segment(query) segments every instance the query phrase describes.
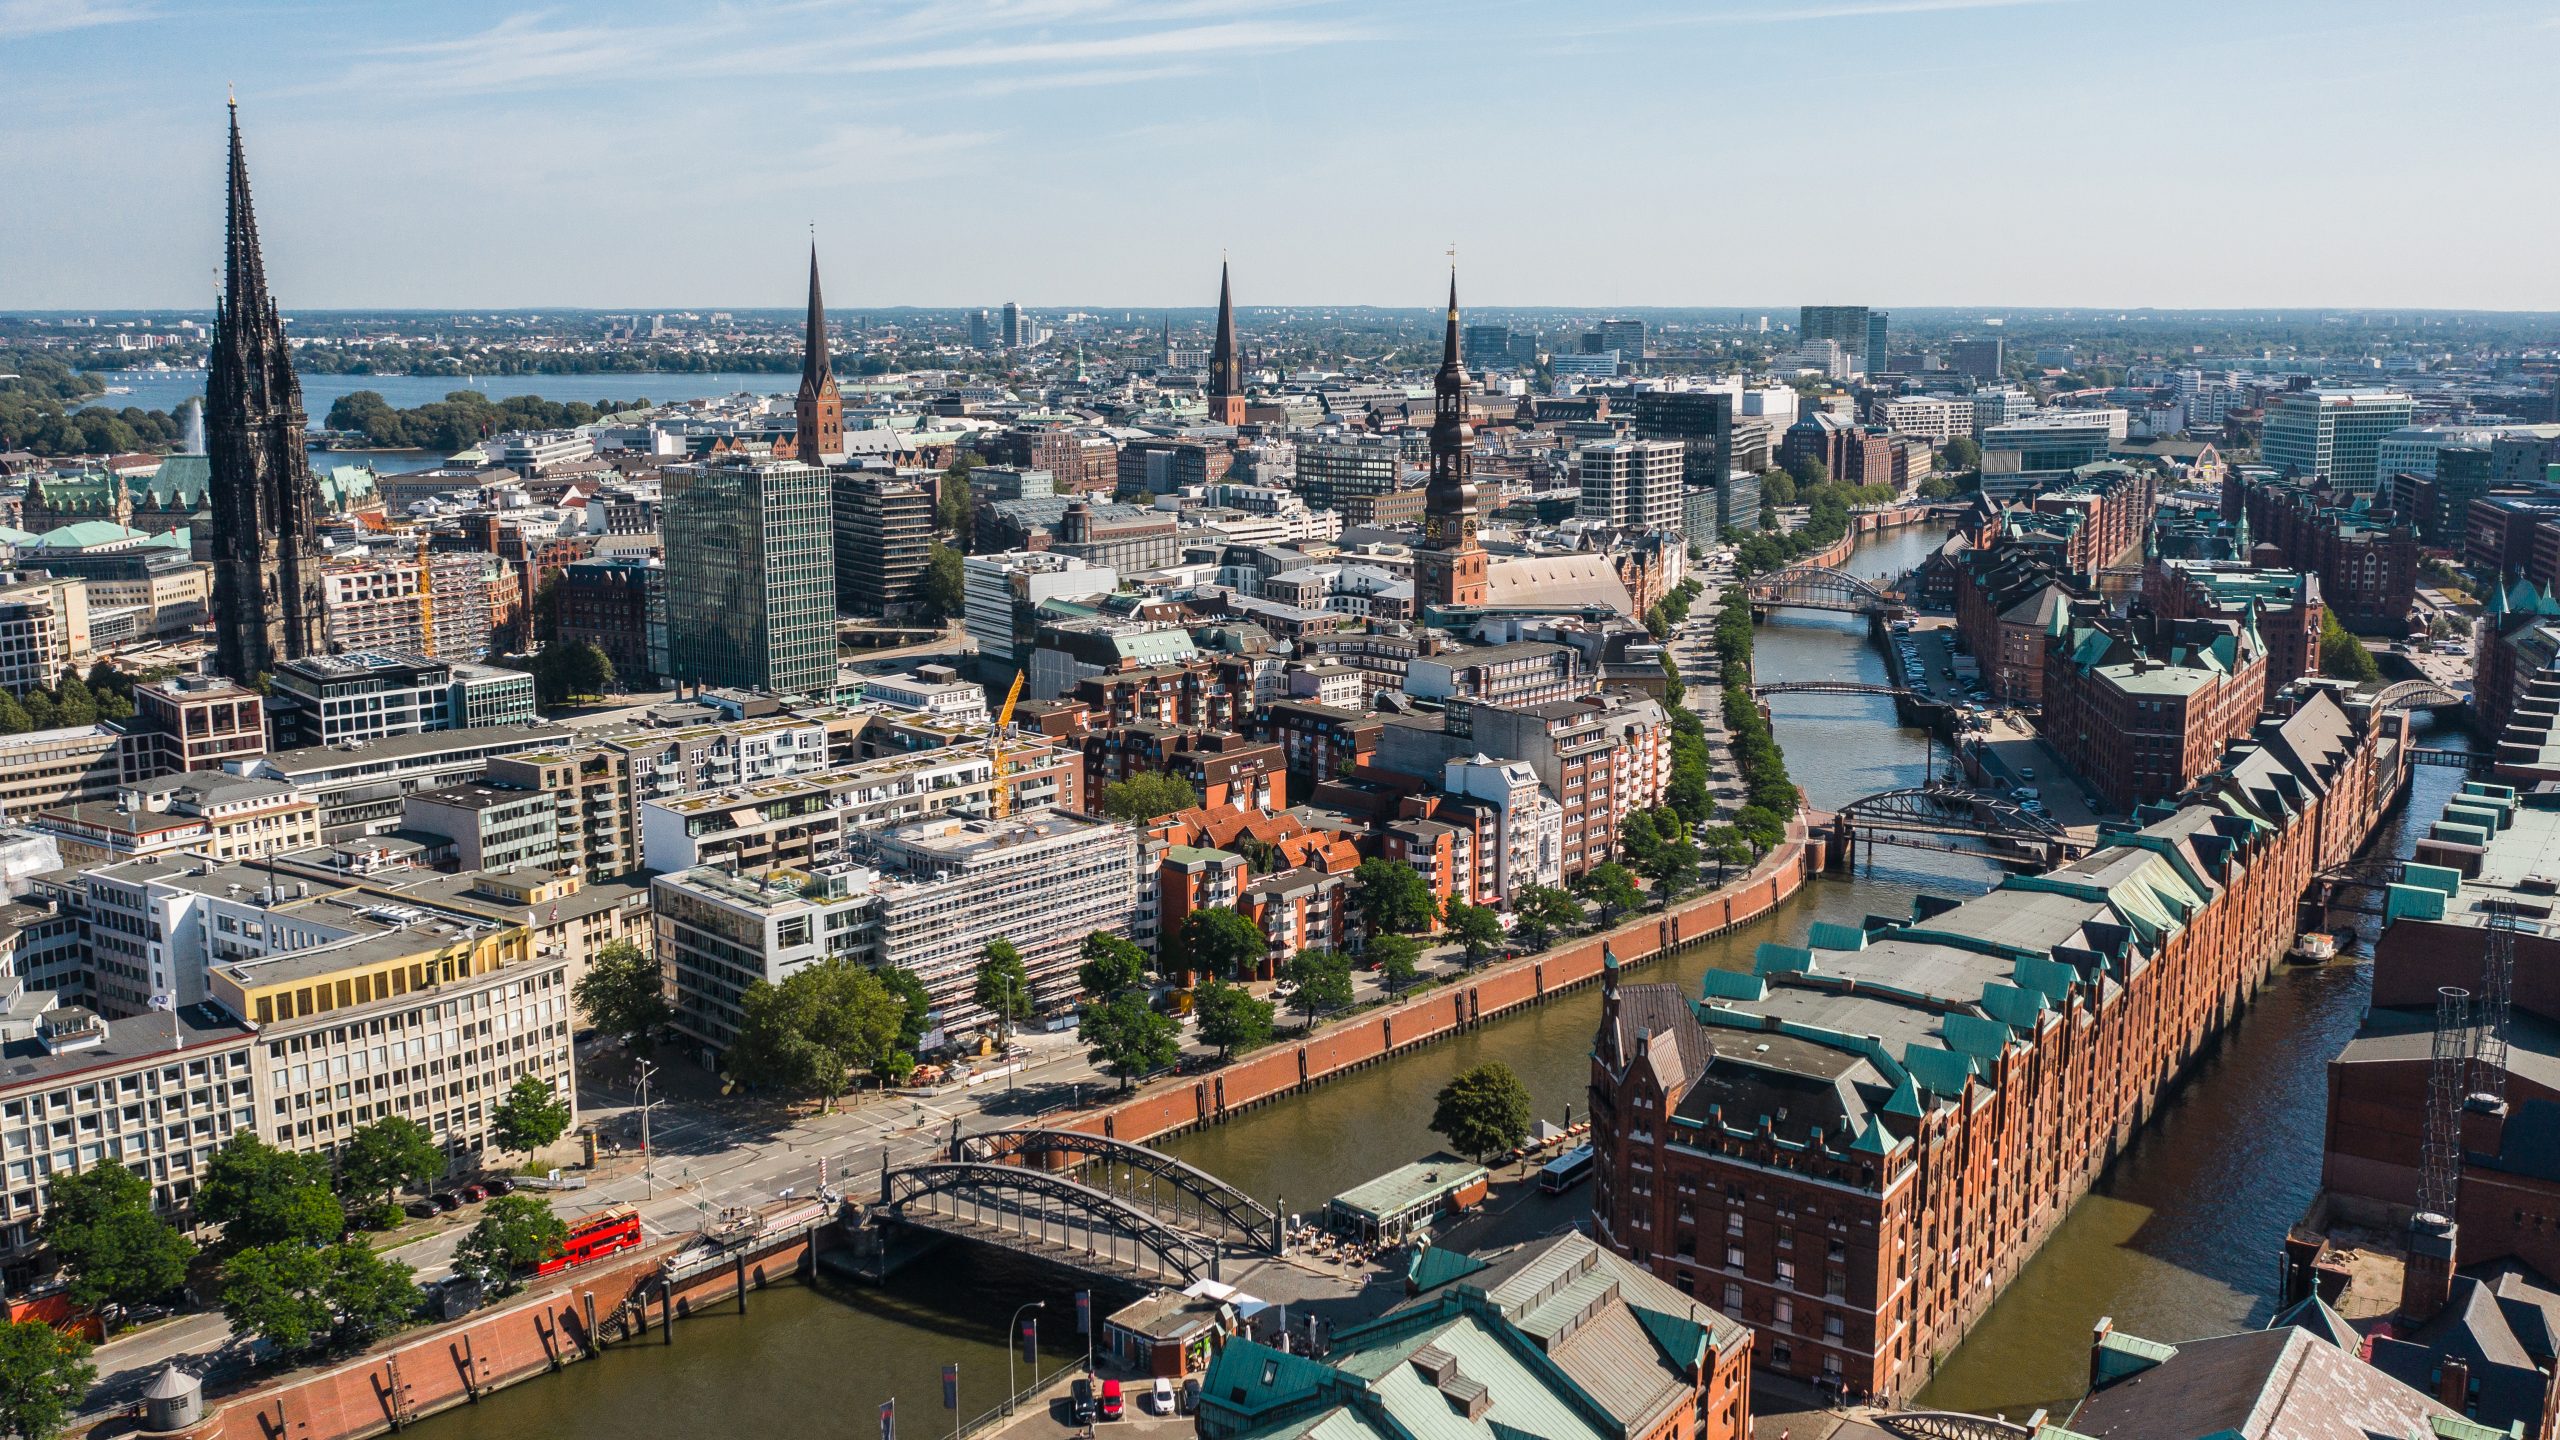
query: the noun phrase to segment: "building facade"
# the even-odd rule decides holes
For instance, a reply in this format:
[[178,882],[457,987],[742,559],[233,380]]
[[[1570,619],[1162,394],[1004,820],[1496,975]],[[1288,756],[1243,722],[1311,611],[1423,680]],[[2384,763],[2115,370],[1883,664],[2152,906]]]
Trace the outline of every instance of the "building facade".
[[826,471],[801,461],[731,461],[670,467],[665,473],[662,522],[667,564],[669,663],[676,680],[811,696],[831,695],[836,679],[834,568],[831,495]]

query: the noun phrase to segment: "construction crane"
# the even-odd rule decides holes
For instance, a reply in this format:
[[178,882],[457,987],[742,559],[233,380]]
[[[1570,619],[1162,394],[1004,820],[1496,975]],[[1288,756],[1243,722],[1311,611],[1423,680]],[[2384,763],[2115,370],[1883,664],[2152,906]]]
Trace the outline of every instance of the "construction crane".
[[1009,725],[1024,685],[1024,672],[1018,670],[994,725],[990,739],[990,750],[994,760],[994,781],[993,812],[997,819],[1004,819],[1011,809],[1008,781],[1010,767],[1009,758],[1003,746],[1003,736]]
[[429,543],[429,532],[421,525],[417,530],[417,579],[421,633],[421,652],[430,659],[437,656]]

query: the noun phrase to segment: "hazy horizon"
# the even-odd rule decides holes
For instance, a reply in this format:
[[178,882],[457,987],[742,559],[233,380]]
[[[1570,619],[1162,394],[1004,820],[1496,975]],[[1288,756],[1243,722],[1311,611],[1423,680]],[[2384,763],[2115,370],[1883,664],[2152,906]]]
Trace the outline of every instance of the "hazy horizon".
[[2550,5],[2519,0],[2161,0],[1657,0],[1594,11],[1494,1],[1370,7],[1327,0],[989,0],[989,4],[750,0],[545,9],[476,0],[427,7],[178,0],[0,0],[0,66],[13,77],[13,145],[0,155],[0,310],[201,311],[221,252],[224,86],[236,85],[272,285],[288,312],[762,309],[795,304],[815,224],[832,308],[1198,309],[1229,254],[1244,306],[1427,308],[1456,243],[1467,304],[1494,309],[1770,309],[1696,301],[1728,287],[1917,310],[2554,312],[2560,280],[2543,258],[2560,146],[2539,104],[2560,36]]

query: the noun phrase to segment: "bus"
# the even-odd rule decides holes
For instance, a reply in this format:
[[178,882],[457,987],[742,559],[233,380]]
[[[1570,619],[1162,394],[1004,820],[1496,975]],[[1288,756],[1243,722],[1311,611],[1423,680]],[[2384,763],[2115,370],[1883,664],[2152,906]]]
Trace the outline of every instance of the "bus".
[[1543,1166],[1540,1172],[1540,1189],[1547,1193],[1555,1194],[1567,1191],[1589,1178],[1595,1166],[1595,1148],[1587,1143],[1563,1153]]
[[560,1252],[535,1266],[534,1275],[549,1276],[643,1243],[642,1224],[637,1209],[626,1205],[611,1207],[571,1222]]

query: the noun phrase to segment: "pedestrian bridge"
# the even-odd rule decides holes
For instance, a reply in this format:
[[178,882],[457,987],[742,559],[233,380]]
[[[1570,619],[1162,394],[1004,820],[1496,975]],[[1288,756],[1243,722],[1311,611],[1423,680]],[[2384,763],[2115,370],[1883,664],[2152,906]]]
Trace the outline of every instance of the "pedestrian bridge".
[[1747,601],[1755,613],[1781,608],[1811,609],[1864,614],[1885,613],[1903,608],[1900,597],[1861,577],[1830,567],[1794,566],[1753,577],[1745,585]]
[[2378,710],[2386,711],[2400,708],[2434,710],[2459,708],[2468,703],[2468,698],[2452,688],[2432,680],[2414,679],[2401,681],[2388,685],[2375,694],[2374,701]]
[[1799,680],[1753,685],[1753,693],[1762,696],[1797,694],[1844,694],[1910,697],[1917,694],[1911,689],[1886,683],[1833,680]]
[[1947,781],[1884,792],[1854,801],[1837,811],[1835,823],[1843,836],[1854,843],[1840,845],[1838,863],[1846,865],[1853,844],[1881,844],[1975,854],[1986,848],[2003,858],[2032,859],[2049,866],[2066,860],[2074,847],[2065,828],[2047,815],[2029,812],[2004,798]]
[[867,1219],[882,1230],[903,1228],[999,1246],[1078,1270],[1154,1284],[1215,1279],[1225,1255],[1256,1256],[1280,1253],[1281,1225],[1273,1211],[1210,1174],[1149,1148],[1074,1131],[1022,1127],[954,1137],[941,1158],[884,1169]]

